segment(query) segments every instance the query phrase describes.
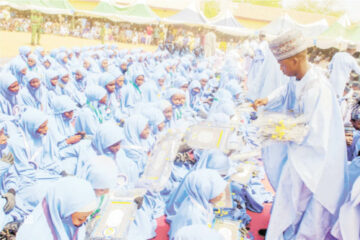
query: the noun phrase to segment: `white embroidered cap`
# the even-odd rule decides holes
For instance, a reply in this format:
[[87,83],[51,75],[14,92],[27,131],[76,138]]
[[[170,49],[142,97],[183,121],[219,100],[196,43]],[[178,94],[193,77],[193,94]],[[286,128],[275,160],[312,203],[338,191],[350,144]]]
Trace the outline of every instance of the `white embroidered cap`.
[[303,51],[308,48],[309,45],[307,43],[301,31],[293,29],[282,34],[268,44],[272,52],[278,61],[289,58]]

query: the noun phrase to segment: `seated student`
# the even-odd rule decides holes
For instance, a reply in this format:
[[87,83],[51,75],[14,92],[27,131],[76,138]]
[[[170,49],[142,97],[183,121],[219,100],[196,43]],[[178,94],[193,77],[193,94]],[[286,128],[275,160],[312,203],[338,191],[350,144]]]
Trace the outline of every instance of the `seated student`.
[[19,84],[15,77],[8,73],[1,73],[0,78],[0,94],[1,92],[0,101],[0,109],[1,113],[11,116],[14,116],[18,114],[20,110],[19,100],[18,98],[19,88],[20,90]]
[[58,84],[59,78],[59,74],[57,71],[53,70],[49,70],[45,72],[45,84],[44,84],[47,90],[47,100],[49,108],[52,109],[52,102],[55,97],[58,96],[62,95],[61,89],[60,88]]
[[59,71],[60,80],[58,84],[60,86],[62,94],[64,95],[68,95],[72,100],[76,102],[76,104],[80,107],[84,106],[86,102],[86,98],[83,92],[79,91],[76,87],[75,88],[74,81],[68,71],[65,70],[61,68],[57,71]]
[[24,62],[23,60],[16,60],[15,62],[11,63],[10,64],[10,69],[9,69],[11,73],[17,80],[20,86],[25,86],[23,79],[27,72],[27,66]]
[[44,88],[41,83],[41,79],[40,75],[34,72],[28,72],[24,79],[25,85],[25,86],[19,93],[19,103],[20,105],[34,108],[44,112],[47,112],[48,109],[47,98],[46,90]]
[[107,120],[109,120],[112,118],[108,115],[108,111],[106,106],[107,98],[107,94],[105,89],[96,85],[92,85],[87,88],[86,93],[87,101],[86,105],[80,110],[77,118],[75,123],[75,127],[76,131],[80,132],[84,132],[89,135],[94,135],[99,125],[103,123]]
[[161,111],[163,114],[165,118],[165,126],[164,131],[170,128],[174,127],[173,114],[173,108],[171,102],[167,100],[161,100],[157,105],[157,106]]
[[150,153],[149,145],[147,141],[148,137],[150,133],[150,128],[148,123],[148,119],[141,115],[134,115],[126,120],[124,127],[125,140],[124,141],[124,149],[127,157],[128,157],[136,163],[138,168],[139,175],[141,175],[144,171],[149,153]]
[[201,239],[212,240],[226,240],[219,232],[214,229],[209,228],[208,226],[202,225],[189,225],[191,226],[186,226],[182,228],[178,231],[177,232],[174,237],[173,240],[197,240]]
[[207,226],[211,226],[214,217],[212,205],[221,200],[224,191],[227,184],[215,170],[204,169],[191,172],[186,178],[184,184],[188,196],[182,203],[180,208],[176,215],[170,217],[171,225],[170,231],[169,233],[170,239],[173,239],[178,230],[186,226],[198,224]]
[[16,238],[20,240],[35,239],[41,240],[58,239],[70,239],[85,240],[85,221],[93,212],[96,208],[96,197],[93,189],[90,183],[85,180],[74,177],[66,177],[54,182],[47,192],[45,197],[21,226],[17,234]]
[[172,88],[171,87],[166,94],[167,100],[171,101],[173,111],[173,115],[172,118],[173,118],[176,125],[180,125],[179,122],[183,121],[187,118],[191,119],[193,115],[193,111],[189,109],[188,109],[184,106],[185,100],[186,99],[185,94],[181,89]]
[[133,73],[133,78],[131,82],[127,85],[123,92],[123,95],[122,100],[125,108],[131,111],[133,110],[136,104],[141,102],[144,101],[144,97],[142,91],[142,86],[144,82],[144,73],[140,71],[135,71],[137,72]]
[[358,146],[358,141],[360,137],[360,135],[357,133],[356,133],[354,128],[352,124],[348,123],[346,123],[344,127],[345,129],[345,136],[347,147],[347,157],[348,161],[351,161],[360,154],[358,152],[359,150],[357,144]]

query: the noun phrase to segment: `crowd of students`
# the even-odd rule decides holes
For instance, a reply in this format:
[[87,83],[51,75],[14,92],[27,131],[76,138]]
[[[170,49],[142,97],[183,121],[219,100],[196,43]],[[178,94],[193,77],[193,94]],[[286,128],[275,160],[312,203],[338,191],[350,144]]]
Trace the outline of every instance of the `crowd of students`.
[[[253,103],[255,109],[264,105],[267,110],[305,114],[311,130],[302,144],[284,144],[264,147],[262,157],[267,175],[276,192],[276,196],[268,233],[268,239],[292,239],[297,236],[303,239],[329,239],[330,232],[339,239],[347,234],[345,212],[351,213],[354,220],[359,219],[357,193],[358,159],[354,159],[349,167],[354,185],[353,194],[345,190],[347,173],[344,122],[351,111],[349,120],[358,132],[360,115],[357,107],[352,113],[346,97],[337,95],[324,76],[327,70],[308,64],[306,57],[306,47],[296,31],[273,41],[269,47],[264,35],[260,33],[260,39],[228,52],[217,51],[214,56],[205,57],[199,52],[168,51],[162,44],[155,52],[146,52],[141,49],[120,49],[115,45],[103,45],[68,49],[61,47],[47,52],[42,48],[19,47],[19,54],[1,69],[0,80],[0,158],[1,195],[0,228],[17,232],[16,239],[86,239],[86,224],[104,209],[108,192],[117,187],[118,175],[126,176],[126,184],[121,188],[134,189],[143,173],[156,142],[170,129],[186,129],[189,125],[205,121],[219,126],[232,124],[243,133],[243,147],[237,152],[257,150],[258,146],[248,139],[254,116],[245,110],[239,115],[235,110],[238,105]],[[238,162],[218,149],[204,150],[187,147],[181,148],[166,187],[160,192],[148,191],[137,203],[139,208],[128,232],[128,239],[150,239],[155,237],[156,219],[165,214],[170,226],[170,240],[191,239],[224,239],[217,231],[211,228],[214,218],[213,206],[221,199],[230,177],[236,170]],[[256,174],[247,185],[231,181],[233,207],[227,214],[243,231],[250,220],[245,209],[261,213],[263,202],[272,202],[272,196],[264,188],[260,180],[265,176],[261,163]],[[346,138],[349,160],[358,155],[358,134],[347,125]],[[349,52],[338,65],[346,67],[345,75],[357,69]],[[335,60],[330,63],[330,75],[340,74]],[[329,77],[334,86],[340,81],[347,82],[346,77]],[[353,236],[357,236],[359,227],[351,223]],[[258,165],[258,158],[247,159]],[[345,105],[341,115],[340,104]],[[242,237],[250,237],[246,232]]]

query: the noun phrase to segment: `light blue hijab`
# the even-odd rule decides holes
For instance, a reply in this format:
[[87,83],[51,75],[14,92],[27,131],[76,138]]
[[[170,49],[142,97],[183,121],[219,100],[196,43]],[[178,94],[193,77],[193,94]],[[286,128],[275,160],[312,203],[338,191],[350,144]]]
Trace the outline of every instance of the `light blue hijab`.
[[43,93],[44,90],[42,84],[37,88],[33,88],[30,84],[30,81],[34,79],[39,79],[40,83],[42,79],[39,74],[35,72],[28,72],[25,77],[24,79],[26,86],[26,88],[22,89],[21,93],[20,93],[22,104],[41,110],[45,109],[47,105],[47,99],[43,98],[44,94]]
[[71,215],[76,212],[85,212],[94,211],[96,207],[96,197],[93,189],[90,183],[85,180],[74,177],[67,177],[65,178],[61,178],[50,187],[42,203],[38,205],[34,211],[20,228],[17,234],[17,239],[21,240],[30,239],[46,240],[53,239],[69,239],[84,240],[85,224],[80,227],[76,227],[72,224]]
[[66,138],[75,134],[75,130],[72,124],[71,123],[71,119],[69,119],[63,116],[63,113],[71,111],[73,111],[76,109],[76,105],[74,101],[72,101],[69,97],[65,95],[61,95],[54,98],[53,103],[53,111],[55,123],[59,134]]
[[104,155],[115,157],[107,148],[111,146],[124,140],[125,136],[124,137],[124,132],[119,126],[115,124],[110,122],[107,122],[99,126],[92,141],[92,145],[93,147],[96,151],[98,155]]
[[197,224],[199,224],[207,226],[212,223],[214,217],[213,214],[213,209],[209,201],[214,198],[220,195],[224,191],[227,184],[219,174],[217,171],[208,169],[200,169],[192,172],[188,174],[184,181],[184,185],[186,192],[188,196],[183,202],[179,210],[176,215],[169,218],[171,221],[171,226],[169,234],[171,239],[173,238],[177,231],[186,226]]
[[125,151],[126,155],[136,163],[141,174],[143,172],[147,161],[147,157],[148,147],[146,139],[141,139],[140,134],[145,128],[148,123],[148,119],[141,115],[134,115],[126,120],[124,127],[125,138],[124,143]]
[[14,106],[18,105],[18,93],[14,93],[10,91],[9,90],[10,85],[16,82],[17,82],[16,78],[12,75],[9,73],[2,73],[0,76],[0,91],[1,95],[0,100],[0,106],[2,113],[6,114],[7,115],[13,115],[13,110]]
[[23,79],[25,75],[21,72],[23,69],[27,69],[27,65],[23,60],[19,59],[15,59],[15,61],[11,63],[10,68],[12,75],[14,75],[18,81],[22,86],[24,86],[24,82]]

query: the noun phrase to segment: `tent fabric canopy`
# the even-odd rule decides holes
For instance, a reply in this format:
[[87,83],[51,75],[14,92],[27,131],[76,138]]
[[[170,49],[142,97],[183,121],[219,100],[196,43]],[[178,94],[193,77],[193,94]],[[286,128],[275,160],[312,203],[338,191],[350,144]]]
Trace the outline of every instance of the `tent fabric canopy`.
[[328,27],[328,23],[325,19],[315,22],[311,24],[300,24],[293,20],[289,15],[285,14],[284,15],[277,19],[273,21],[263,28],[262,29],[263,32],[270,35],[278,35],[291,29],[298,29],[303,32],[304,36],[308,37],[309,38],[313,38],[319,35],[325,31]]
[[68,1],[69,0],[59,0],[55,1],[47,0],[10,0],[6,1],[7,5],[15,9],[22,10],[34,10],[39,11],[43,13],[50,14],[67,14],[69,15],[74,13],[74,9]]
[[159,21],[160,20],[159,18],[144,1],[140,0],[133,5],[128,7],[125,7],[121,8],[117,7],[118,12],[121,18],[125,21],[131,22],[139,24],[146,24],[155,23]]
[[178,13],[168,18],[164,18],[164,22],[172,24],[184,24],[201,25],[205,25],[209,22],[208,21],[205,16],[201,13],[199,9],[196,5],[196,2],[192,2],[189,6]]

